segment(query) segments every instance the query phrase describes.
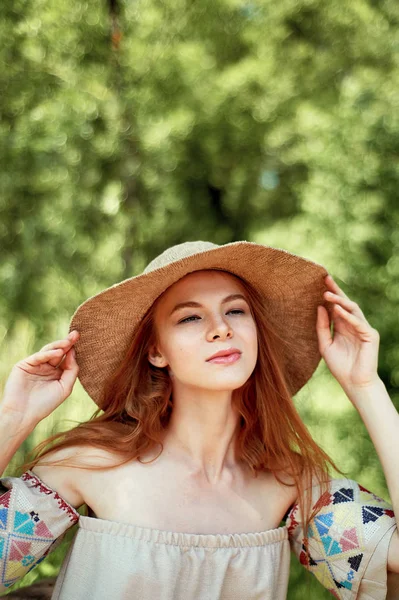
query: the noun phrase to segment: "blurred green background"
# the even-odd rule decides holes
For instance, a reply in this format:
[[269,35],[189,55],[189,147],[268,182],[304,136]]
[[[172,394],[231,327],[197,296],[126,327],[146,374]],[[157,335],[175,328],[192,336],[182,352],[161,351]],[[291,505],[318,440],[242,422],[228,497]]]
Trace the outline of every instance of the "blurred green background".
[[[188,240],[209,240],[220,244],[243,239],[280,247],[323,264],[380,333],[379,373],[397,407],[399,403],[399,205],[397,194],[399,179],[399,4],[394,0],[329,0],[253,0],[104,0],[95,2],[50,0],[3,0],[0,24],[0,164],[0,286],[0,378],[3,386],[13,364],[50,341],[67,335],[70,316],[84,299],[121,280],[139,273],[151,259],[171,245]],[[383,472],[365,426],[322,360],[313,378],[294,400],[314,437],[349,476],[389,500]],[[78,382],[71,397],[35,429],[10,464],[5,474],[13,474],[28,450],[47,436],[91,417],[96,407]],[[288,600],[331,598],[293,557]],[[74,532],[73,528],[59,548],[22,580],[20,587],[56,574]]]

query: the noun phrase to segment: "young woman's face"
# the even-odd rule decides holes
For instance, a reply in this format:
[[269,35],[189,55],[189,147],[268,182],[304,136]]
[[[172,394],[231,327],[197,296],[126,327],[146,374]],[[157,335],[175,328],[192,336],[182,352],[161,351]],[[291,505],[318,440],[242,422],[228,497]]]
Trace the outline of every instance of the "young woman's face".
[[[231,390],[238,389],[248,380],[256,365],[258,349],[256,325],[247,302],[245,290],[239,280],[229,273],[209,270],[190,273],[167,289],[155,307],[155,325],[158,336],[158,342],[155,352],[151,351],[149,357],[152,364],[159,367],[167,367],[171,376],[181,384],[191,387],[218,390]],[[220,364],[207,360],[216,353],[234,347],[242,353],[236,362]],[[176,309],[177,305],[184,304],[189,302],[197,306],[183,306]]]

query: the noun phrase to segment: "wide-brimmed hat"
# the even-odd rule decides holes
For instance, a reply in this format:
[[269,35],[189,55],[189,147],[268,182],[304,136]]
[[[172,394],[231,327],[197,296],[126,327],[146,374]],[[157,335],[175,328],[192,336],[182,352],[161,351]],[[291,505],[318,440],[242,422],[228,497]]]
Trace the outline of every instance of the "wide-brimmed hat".
[[105,383],[120,365],[131,343],[132,337],[141,320],[154,302],[167,288],[189,273],[205,269],[214,269],[227,271],[250,283],[262,296],[266,304],[269,318],[282,342],[283,370],[293,396],[310,378],[320,362],[316,325],[318,304],[325,306],[331,318],[332,304],[324,299],[323,294],[327,289],[324,279],[328,272],[322,265],[281,249],[246,241],[241,241],[220,245],[204,241],[191,241],[170,247],[150,262],[141,274],[119,282],[89,298],[78,307],[71,320],[69,331],[78,330],[81,336],[75,346],[80,382],[92,399],[100,404]]

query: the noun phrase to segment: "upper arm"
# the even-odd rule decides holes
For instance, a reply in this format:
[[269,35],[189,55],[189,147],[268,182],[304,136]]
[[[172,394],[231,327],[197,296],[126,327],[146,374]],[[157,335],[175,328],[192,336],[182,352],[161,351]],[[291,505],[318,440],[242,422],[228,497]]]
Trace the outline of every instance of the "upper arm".
[[77,463],[77,458],[82,454],[82,448],[69,447],[55,450],[48,455],[44,457],[30,470],[36,475],[48,486],[54,490],[71,505],[76,509],[85,503],[80,484],[81,475],[83,470],[76,467],[70,467],[60,464],[46,465],[47,460],[50,461],[68,458]]
[[305,536],[300,508],[296,505],[289,515],[287,521],[291,543],[294,551],[305,568],[314,574],[321,584],[341,598],[341,590],[349,589],[355,598],[386,598],[387,571],[397,571],[399,564],[398,535],[392,506],[353,480],[344,478],[331,480],[331,486],[328,492],[320,495],[319,487],[315,486],[312,494],[314,505],[318,504],[318,515],[310,521],[306,541],[310,555],[305,552],[304,546]]
[[397,528],[392,535],[389,547],[388,554],[388,570],[395,573],[399,573],[399,532]]
[[1,484],[0,489],[3,526],[0,533],[0,593],[6,590],[42,561],[47,555],[55,549],[62,540],[66,531],[79,521],[79,514],[76,509],[83,502],[65,467],[38,466],[25,472],[19,477],[4,477],[0,479]]

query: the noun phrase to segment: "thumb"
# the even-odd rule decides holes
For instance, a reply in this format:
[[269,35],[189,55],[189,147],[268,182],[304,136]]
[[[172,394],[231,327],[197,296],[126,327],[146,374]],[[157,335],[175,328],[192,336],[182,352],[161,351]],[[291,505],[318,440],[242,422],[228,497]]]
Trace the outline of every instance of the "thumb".
[[76,361],[74,348],[72,347],[66,354],[63,362],[61,366],[63,370],[60,380],[60,382],[68,395],[70,395],[79,372],[79,367]]
[[330,322],[328,313],[326,308],[321,305],[317,307],[317,320],[316,327],[318,338],[320,355],[324,356],[325,350],[332,344],[333,340],[331,335],[330,326]]

